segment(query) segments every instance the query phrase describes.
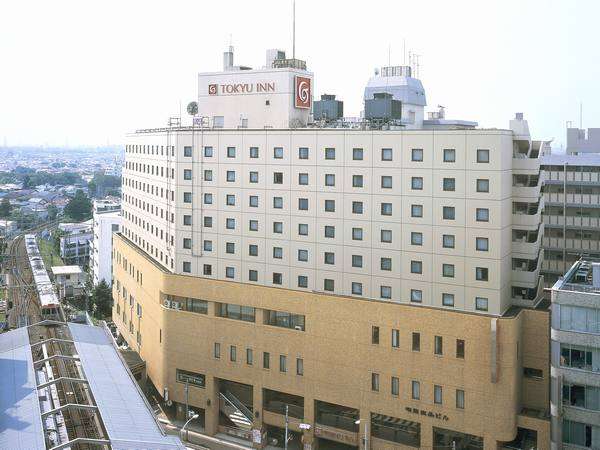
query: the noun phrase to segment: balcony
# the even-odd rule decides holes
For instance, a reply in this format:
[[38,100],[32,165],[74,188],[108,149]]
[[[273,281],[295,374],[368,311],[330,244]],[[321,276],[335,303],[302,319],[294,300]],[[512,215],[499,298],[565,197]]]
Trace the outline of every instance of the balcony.
[[540,224],[537,231],[512,229],[512,252],[514,253],[532,255],[538,255],[541,244],[544,230],[544,224]]
[[513,182],[512,193],[513,197],[537,199],[539,198],[542,184],[539,174],[533,175],[517,174],[513,174]]
[[555,249],[566,249],[571,251],[575,250],[575,251],[587,253],[588,252],[600,252],[600,241],[596,239],[568,238],[567,239],[551,237],[544,237],[543,242],[544,248]]
[[518,258],[512,258],[512,269],[511,278],[512,282],[526,285],[530,287],[536,287],[539,278],[539,274],[542,264],[541,254],[537,259],[534,260]]
[[536,288],[532,288],[517,286],[512,286],[511,289],[512,303],[517,306],[532,307],[536,305],[543,295],[544,283],[543,277],[539,277],[539,280]]
[[567,271],[570,265],[565,264],[565,262],[561,260],[552,260],[544,259],[542,265],[542,271],[558,273],[562,275]]
[[541,222],[541,215],[543,208],[543,200],[541,200],[537,203],[513,202],[513,220],[512,222],[514,226],[537,227]]

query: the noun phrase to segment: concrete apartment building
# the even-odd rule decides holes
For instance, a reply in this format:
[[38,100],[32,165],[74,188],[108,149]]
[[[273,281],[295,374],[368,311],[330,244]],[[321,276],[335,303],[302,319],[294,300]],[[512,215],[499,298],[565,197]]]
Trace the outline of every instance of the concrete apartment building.
[[121,228],[122,218],[120,209],[121,205],[120,201],[110,200],[94,200],[93,213],[93,235],[89,242],[90,250],[90,265],[92,276],[92,281],[94,286],[99,284],[103,280],[110,286],[112,282],[112,242],[114,233],[118,233]]
[[60,238],[60,256],[67,265],[71,265],[88,266],[90,257],[90,247],[89,242],[93,235],[93,223],[91,219],[87,221],[79,223],[60,223],[58,229],[63,233]]
[[589,129],[587,140],[585,130],[567,128],[567,154],[551,154],[543,156],[544,190],[544,258],[542,270],[547,286],[552,286],[557,279],[568,271],[571,266],[581,257],[600,258],[600,129]]
[[545,142],[532,140],[522,114],[511,120],[509,129],[478,129],[475,123],[448,119],[441,113],[424,118],[425,92],[408,67],[385,68],[370,80],[365,91],[366,112],[376,102],[401,102],[401,117],[317,125],[311,123],[313,76],[302,61],[285,59],[281,52],[268,52],[266,68],[254,70],[233,65],[233,52],[225,52],[223,72],[199,75],[199,115],[192,126],[138,131],[129,138],[123,170],[123,226],[113,245],[114,299],[113,318],[123,339],[145,359],[149,378],[163,398],[184,417],[186,407],[199,413],[205,433],[238,436],[259,447],[282,444],[285,405],[290,414],[291,448],[446,449],[548,448],[550,444],[549,395],[549,311],[540,304],[543,282],[540,278],[543,200],[541,196],[540,155]]
[[600,448],[600,264],[597,260],[581,259],[575,263],[567,273],[552,287],[551,374],[552,449],[573,450],[583,448]]

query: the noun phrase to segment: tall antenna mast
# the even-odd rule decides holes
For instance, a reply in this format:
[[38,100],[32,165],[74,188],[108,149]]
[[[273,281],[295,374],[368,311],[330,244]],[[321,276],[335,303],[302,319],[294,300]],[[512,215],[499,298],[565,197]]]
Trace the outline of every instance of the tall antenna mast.
[[407,39],[403,38],[403,64],[405,67],[406,63],[406,40]]
[[582,102],[580,102],[580,129],[583,129],[582,121],[583,109]]
[[293,41],[292,58],[295,59],[295,44],[296,36],[295,25],[296,19],[295,17],[296,15],[295,0],[293,0],[293,31],[292,29],[293,35]]

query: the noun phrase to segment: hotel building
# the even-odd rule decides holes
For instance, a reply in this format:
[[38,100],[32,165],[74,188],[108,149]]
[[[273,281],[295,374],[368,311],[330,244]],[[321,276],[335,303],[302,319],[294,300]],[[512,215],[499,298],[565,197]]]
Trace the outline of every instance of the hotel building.
[[387,67],[374,75],[364,91],[365,118],[353,121],[335,120],[314,122],[311,117],[313,77],[302,60],[286,59],[282,51],[269,51],[262,70],[233,65],[232,49],[224,54],[224,71],[198,75],[198,112],[191,125],[137,131],[129,137],[123,170],[122,232],[113,238],[113,317],[122,338],[146,360],[148,377],[166,402],[184,417],[186,408],[198,412],[206,434],[239,436],[259,448],[269,444],[281,447],[286,407],[292,436],[289,448],[449,449],[548,448],[550,444],[549,393],[549,311],[542,303],[542,210],[540,156],[544,142],[531,139],[527,123],[519,113],[506,129],[481,129],[473,122],[446,119],[442,110],[425,118],[425,91],[408,67]]

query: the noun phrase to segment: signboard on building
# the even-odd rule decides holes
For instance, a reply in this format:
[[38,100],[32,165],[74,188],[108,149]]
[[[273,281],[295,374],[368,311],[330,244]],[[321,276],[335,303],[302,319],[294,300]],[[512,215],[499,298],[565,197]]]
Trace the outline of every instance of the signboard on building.
[[299,76],[295,76],[295,104],[294,104],[296,108],[307,109],[311,107],[312,94],[311,89],[311,79],[307,77]]

